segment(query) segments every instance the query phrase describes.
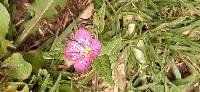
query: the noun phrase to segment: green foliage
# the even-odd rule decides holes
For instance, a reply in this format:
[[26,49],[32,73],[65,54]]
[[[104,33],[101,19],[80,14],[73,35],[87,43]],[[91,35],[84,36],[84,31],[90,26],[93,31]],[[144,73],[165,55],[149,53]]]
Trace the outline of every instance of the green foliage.
[[50,92],[57,92],[59,89],[59,84],[61,80],[61,74],[60,74],[54,85],[49,91]]
[[0,0],[0,2],[8,8],[9,8],[9,0]]
[[43,55],[43,52],[39,50],[32,50],[34,51],[30,51],[26,53],[24,53],[24,59],[32,65],[33,70],[31,71],[36,72],[38,72],[40,68],[41,69],[42,69],[44,64],[45,64],[45,60],[42,55]]
[[162,29],[166,27],[169,27],[174,26],[180,24],[185,20],[186,20],[186,17],[181,17],[169,23],[163,23],[154,29],[152,30],[155,31]]
[[13,47],[14,48],[13,44],[12,46],[12,41],[9,41],[5,39],[7,32],[8,34],[10,21],[10,16],[5,6],[1,3],[0,4],[0,21],[1,19],[0,26],[0,34],[1,32],[0,37],[0,56],[2,57],[6,54],[8,53],[7,48],[9,47]]
[[[28,14],[25,16],[19,16],[25,19],[19,21],[23,23],[16,24],[11,22],[15,21],[16,15],[12,15],[15,11],[13,3],[9,0],[0,0],[0,65],[0,89],[5,88],[10,89],[5,85],[17,84],[9,88],[14,91],[23,85],[25,87],[21,90],[25,92],[31,91],[36,92],[78,92],[77,87],[78,88],[84,91],[104,91],[104,82],[105,81],[110,84],[115,89],[119,89],[120,91],[135,92],[183,92],[191,86],[199,86],[199,82],[200,78],[199,73],[200,69],[199,64],[200,57],[199,54],[200,44],[199,40],[200,22],[199,18],[200,14],[199,6],[200,2],[199,0],[93,0],[94,8],[93,22],[77,21],[74,17],[72,18],[73,22],[69,25],[68,25],[68,19],[74,11],[68,10],[70,7],[78,9],[83,4],[82,1],[88,1],[86,0],[76,0],[80,1],[77,6],[73,5],[66,6],[67,0],[30,0],[32,2],[24,5],[27,6],[27,10],[23,10]],[[91,71],[85,74],[81,74],[75,73],[72,67],[64,57],[64,48],[72,36],[73,31],[82,26],[88,28],[91,32],[95,32],[95,37],[101,41],[102,45],[102,49],[100,55],[93,61]],[[21,44],[30,36],[32,44],[37,44],[38,40],[37,41],[29,35],[34,33],[34,31],[38,31],[38,25],[42,24],[43,20],[49,24],[48,31],[52,31],[50,27],[58,25],[49,22],[58,14],[57,10],[63,9],[63,7],[68,7],[63,11],[71,11],[67,14],[62,16],[58,16],[59,22],[67,23],[62,27],[69,26],[64,30],[59,30],[53,34],[44,34],[52,37],[43,43],[43,37],[41,40],[42,45],[40,45],[40,39],[38,48],[24,50],[25,46],[30,46],[30,44]],[[185,68],[192,72],[186,77],[181,69],[179,69],[183,62],[189,67]],[[5,40],[9,38],[14,38],[17,49],[11,49],[8,47],[14,47],[11,41]],[[130,33],[129,30],[130,24],[134,24],[136,26],[131,30],[135,32]],[[139,41],[145,42],[143,46],[138,46]],[[103,82],[97,78],[100,77],[105,80]],[[169,68],[172,68],[172,73],[169,73]],[[175,78],[168,78],[169,75]],[[19,10],[17,6],[15,10]],[[182,60],[176,60],[180,58]],[[140,61],[145,61],[144,63]]]
[[60,92],[78,92],[77,88],[75,91],[75,89],[70,86],[72,85],[66,84],[62,84],[61,86],[60,84],[59,91]]
[[48,52],[43,53],[43,57],[46,59],[55,59],[64,60],[64,48],[67,47],[63,44],[62,44],[58,46],[56,46]]
[[17,88],[19,86],[15,85],[9,85],[7,89],[5,89],[9,92],[29,92],[29,87],[26,85],[24,86],[22,90],[18,91]]
[[92,66],[92,67],[95,71],[96,72],[107,82],[110,84],[113,84],[112,75],[111,65],[109,61],[109,57],[107,55],[104,55],[100,56],[96,59],[93,61]]
[[200,80],[200,74],[194,74],[192,75],[191,75],[183,79],[180,79],[172,81],[174,84],[178,86],[182,85],[186,85],[191,84],[196,81]]
[[40,86],[39,90],[37,91],[42,92],[47,92],[44,90],[46,90],[49,84],[50,80],[49,76],[50,78],[50,74],[48,74],[45,79]]
[[100,32],[104,31],[105,22],[104,18],[105,18],[106,9],[106,5],[105,2],[104,2],[101,7],[98,13],[98,17],[99,15],[98,19]]
[[136,61],[137,61],[134,54],[134,48],[130,46],[127,46],[125,49],[125,60],[126,64],[125,62],[126,66],[125,68],[127,68],[125,70],[127,77],[131,79],[133,77],[130,73],[130,70],[131,72],[134,68],[136,72],[138,67],[136,66],[138,66]]
[[95,72],[93,71],[89,71],[91,72],[87,73],[86,77],[80,81],[79,80],[79,85],[85,85],[86,84],[94,78],[95,74]]
[[186,87],[182,85],[183,86],[177,86],[170,88],[170,92],[184,92],[184,91]]
[[153,91],[154,92],[165,92],[165,90],[163,89],[165,89],[164,86],[165,85],[155,85],[151,88]]
[[106,45],[103,45],[102,50],[100,54],[100,55],[104,55],[104,54],[108,55],[112,55],[110,54],[115,53],[119,51],[119,49],[116,50],[116,48],[119,48],[122,43],[122,38],[117,36],[115,37],[110,41],[104,44]]
[[29,88],[26,84],[23,89],[23,90],[20,91],[22,92],[29,92]]
[[7,70],[4,71],[6,71],[6,75],[8,75],[8,76],[16,79],[20,79],[23,80],[29,77],[32,71],[32,65],[24,60],[22,55],[19,53],[13,53],[11,57],[9,57],[3,62],[2,67],[3,67]]
[[64,48],[66,47],[66,43],[63,43],[63,40],[67,38],[68,35],[69,37],[69,33],[72,32],[72,28],[73,30],[76,26],[76,22],[74,20],[64,31],[60,36],[56,37],[56,39],[55,39],[51,48],[49,52],[45,52],[43,55],[44,58],[47,59],[55,59],[64,60]]
[[122,44],[122,37],[118,36],[120,37],[117,36],[115,37],[110,41],[106,43],[102,46],[102,50],[100,54],[101,55],[108,55],[109,56],[110,64],[111,62],[111,67],[112,69],[116,66],[117,62],[116,62],[118,59],[120,52],[119,54],[120,50],[125,46]]

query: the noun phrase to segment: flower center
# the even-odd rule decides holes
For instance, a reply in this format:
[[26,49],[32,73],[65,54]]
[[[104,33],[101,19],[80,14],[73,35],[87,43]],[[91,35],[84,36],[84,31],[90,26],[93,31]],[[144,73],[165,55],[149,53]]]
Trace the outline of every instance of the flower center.
[[85,50],[84,48],[84,54],[86,57],[90,56],[92,52],[90,48],[86,48]]

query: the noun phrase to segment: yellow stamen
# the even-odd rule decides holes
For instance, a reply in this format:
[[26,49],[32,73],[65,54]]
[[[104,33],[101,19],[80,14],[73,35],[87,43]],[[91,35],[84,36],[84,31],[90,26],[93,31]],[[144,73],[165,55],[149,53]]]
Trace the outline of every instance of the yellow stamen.
[[91,49],[90,48],[86,48],[84,51],[84,55],[86,56],[90,56],[91,54]]

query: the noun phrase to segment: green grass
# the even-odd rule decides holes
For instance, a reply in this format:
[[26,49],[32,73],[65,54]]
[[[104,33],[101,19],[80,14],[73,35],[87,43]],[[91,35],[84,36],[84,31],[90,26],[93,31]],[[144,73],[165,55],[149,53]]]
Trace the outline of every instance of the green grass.
[[[92,64],[92,70],[86,74],[82,75],[75,72],[68,66],[66,69],[60,70],[58,68],[60,64],[69,65],[69,62],[64,57],[63,51],[70,36],[69,34],[75,31],[81,24],[75,18],[71,24],[67,26],[64,30],[42,44],[35,50],[28,52],[18,51],[17,49],[6,54],[4,52],[3,59],[0,61],[3,62],[15,52],[19,52],[23,55],[25,60],[31,64],[33,69],[32,73],[28,78],[24,80],[12,78],[16,76],[10,76],[4,80],[0,79],[0,83],[4,86],[12,86],[17,87],[26,85],[24,89],[28,86],[33,92],[37,92],[39,91],[44,92],[48,91],[53,92],[75,92],[81,89],[87,91],[96,91],[100,92],[106,90],[100,84],[105,83],[111,85],[114,90],[120,90],[126,92],[180,92],[187,91],[193,87],[200,88],[200,30],[200,1],[198,0],[93,0],[94,6],[93,22],[85,23],[85,27],[95,34],[95,36],[102,42],[102,50],[99,56]],[[36,16],[29,20],[24,21],[27,23],[33,22],[35,24],[31,28],[26,25],[23,33],[18,36],[18,40],[13,40],[17,48],[30,35],[36,26],[37,22],[45,17],[49,13],[42,12],[44,13],[38,13],[41,17]],[[3,77],[7,76],[5,72],[10,70],[1,64],[0,72]],[[91,80],[97,80],[102,81],[99,85],[92,85]],[[118,71],[120,64],[124,65],[124,68],[120,68],[123,71]],[[130,29],[130,24],[134,24],[136,26]],[[28,34],[25,38],[23,34]],[[47,6],[43,6],[44,8],[48,8]],[[127,31],[132,29],[132,32]],[[168,72],[171,68],[171,73]],[[186,69],[187,72],[182,72]],[[101,78],[102,79],[98,79],[97,76]],[[7,3],[4,3],[7,7]],[[19,84],[20,81],[23,84]],[[36,19],[37,21],[32,21]],[[170,76],[174,78],[169,78]]]

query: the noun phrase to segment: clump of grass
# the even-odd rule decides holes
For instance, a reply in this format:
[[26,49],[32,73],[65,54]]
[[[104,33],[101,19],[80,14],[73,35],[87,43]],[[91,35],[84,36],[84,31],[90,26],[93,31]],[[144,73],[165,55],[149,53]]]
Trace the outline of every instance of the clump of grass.
[[[196,0],[93,0],[94,8],[92,19],[88,19],[87,23],[83,24],[75,18],[80,14],[77,11],[71,11],[75,15],[71,22],[67,27],[64,23],[63,26],[64,30],[60,29],[57,33],[53,33],[51,38],[37,45],[36,50],[33,50],[27,52],[16,49],[8,49],[9,53],[2,57],[2,63],[5,60],[15,52],[19,52],[23,63],[30,63],[32,67],[32,71],[30,76],[24,80],[14,79],[15,75],[11,77],[7,77],[7,71],[13,67],[0,66],[0,89],[4,87],[4,90],[30,90],[34,92],[44,92],[48,91],[53,92],[67,92],[65,91],[75,92],[79,90],[88,91],[105,91],[111,89],[110,91],[132,92],[182,92],[199,91],[200,75],[200,40],[200,23],[199,19],[200,15],[200,1]],[[64,57],[64,49],[71,37],[71,33],[81,26],[85,26],[92,34],[102,42],[102,51],[91,66],[91,71],[85,74],[80,74],[76,73],[70,64]],[[17,49],[30,34],[34,34],[34,31],[38,31],[38,23],[45,18],[47,22],[53,18],[52,17],[58,14],[56,11],[58,5],[65,7],[71,4],[73,0],[67,4],[63,3],[65,0],[58,1],[52,0],[46,0],[42,1],[36,0],[29,4],[34,12],[30,12],[30,13],[22,24],[20,30],[16,29],[17,35],[11,38],[17,40],[14,42]],[[20,71],[11,71],[20,75],[27,74]],[[88,5],[89,1],[85,0],[83,1],[85,2],[77,6]],[[8,0],[0,0],[4,4],[8,7],[6,1]],[[23,66],[16,64],[16,66],[23,70]],[[35,6],[43,7],[45,9],[42,10]],[[10,59],[6,61],[12,62],[16,60]],[[82,0],[75,0],[78,4]],[[77,9],[82,11],[82,6]],[[75,10],[75,7],[71,7],[71,10]],[[49,12],[49,10],[54,10],[54,12]],[[0,46],[4,46],[0,42]],[[33,13],[38,13],[34,15]]]
[[[181,91],[189,89],[192,86],[199,87],[199,81],[197,81],[200,75],[199,74],[200,70],[198,62],[199,62],[199,53],[200,45],[198,37],[192,36],[193,32],[199,32],[199,25],[200,27],[199,18],[199,1],[183,0],[167,0],[169,1],[161,0],[128,0],[124,1],[108,0],[101,2],[97,0],[93,0],[96,6],[96,11],[99,12],[102,10],[100,8],[102,3],[106,3],[105,16],[104,20],[105,22],[105,26],[103,31],[99,35],[103,42],[108,39],[119,35],[123,38],[122,44],[126,44],[126,46],[120,49],[122,50],[128,49],[129,55],[125,61],[126,73],[128,79],[127,90],[140,90],[147,91],[149,90],[162,92],[175,91]],[[142,55],[140,54],[134,54],[136,47],[144,54],[143,58],[144,58],[146,62],[141,62],[137,59],[137,55]],[[144,47],[138,47],[137,45],[139,40],[142,40],[144,43]],[[130,72],[133,68],[137,73],[133,76],[137,77],[130,76]],[[131,25],[134,24],[133,31],[132,33],[128,32],[130,29],[129,25]],[[105,14],[100,14],[99,20]],[[185,82],[190,78],[194,78],[190,81]],[[102,25],[101,21],[98,25]],[[182,60],[177,60],[178,57]]]

